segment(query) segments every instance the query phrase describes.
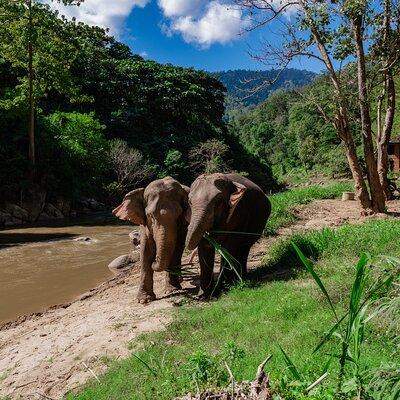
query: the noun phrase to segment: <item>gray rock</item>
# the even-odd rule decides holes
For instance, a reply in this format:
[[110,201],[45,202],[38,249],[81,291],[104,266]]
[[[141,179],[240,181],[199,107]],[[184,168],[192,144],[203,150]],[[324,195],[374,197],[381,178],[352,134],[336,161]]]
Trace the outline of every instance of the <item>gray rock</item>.
[[14,217],[9,213],[3,210],[4,211],[0,211],[0,226],[9,226],[18,225],[23,223],[23,221]]
[[46,192],[37,185],[36,185],[28,189],[23,190],[21,194],[21,207],[28,211],[29,217],[29,221],[32,222],[36,221],[39,216],[43,210],[45,204]]
[[113,260],[108,266],[109,269],[115,274],[119,274],[135,267],[136,264],[139,260],[140,256],[138,252],[133,252],[133,253],[125,255],[120,256]]
[[37,221],[47,221],[52,219],[52,217],[51,216],[44,212],[42,212],[37,219]]
[[93,239],[89,237],[79,237],[74,239],[73,240],[73,241],[78,242],[86,243],[89,244],[97,242],[97,240],[95,239]]
[[133,231],[129,233],[129,237],[131,241],[134,246],[139,246],[140,244],[140,235],[139,231]]
[[61,211],[56,208],[56,207],[49,203],[46,203],[43,211],[48,215],[53,218],[60,219],[64,218],[64,216]]
[[13,217],[19,220],[25,221],[29,221],[29,214],[26,210],[15,204],[6,204],[6,206],[5,208],[7,212],[8,213]]
[[55,207],[66,217],[70,215],[71,211],[71,202],[62,198],[58,198],[55,203]]

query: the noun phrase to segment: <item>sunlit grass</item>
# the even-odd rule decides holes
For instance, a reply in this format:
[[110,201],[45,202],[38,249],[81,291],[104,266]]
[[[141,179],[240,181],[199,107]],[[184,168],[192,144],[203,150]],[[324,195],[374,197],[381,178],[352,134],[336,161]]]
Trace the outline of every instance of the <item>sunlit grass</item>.
[[[305,271],[298,271],[290,280],[273,280],[246,287],[233,289],[216,300],[206,304],[184,305],[175,312],[173,321],[166,331],[154,334],[145,335],[131,343],[138,357],[132,357],[114,363],[106,374],[100,377],[101,383],[91,382],[84,391],[76,395],[69,395],[67,399],[84,400],[170,399],[187,392],[197,393],[198,388],[228,385],[228,376],[220,364],[226,347],[236,348],[239,355],[230,366],[237,381],[253,379],[257,367],[268,354],[274,355],[268,365],[272,384],[289,399],[302,399],[288,379],[287,366],[279,346],[283,349],[300,371],[305,381],[311,383],[320,376],[331,355],[340,353],[340,345],[333,343],[313,354],[315,348],[335,321],[332,311],[311,276]],[[329,230],[293,237],[299,247],[316,260],[315,269],[322,278],[338,315],[344,315],[348,306],[348,298],[355,275],[354,263],[363,251],[369,251],[374,258],[381,253],[400,256],[400,224],[393,220],[370,221],[363,225],[346,226],[334,232]],[[396,356],[396,345],[385,336],[385,330],[378,324],[373,324],[367,330],[359,369],[378,367],[393,360]],[[263,271],[278,265],[282,268],[298,268],[299,262],[294,256],[290,241],[283,241],[272,248]],[[306,399],[334,400],[339,363],[335,360],[331,363],[334,373]],[[202,375],[205,382],[199,381]]]
[[301,204],[306,204],[318,199],[331,199],[341,196],[342,192],[352,190],[353,185],[349,182],[336,182],[325,186],[320,186],[316,185],[297,188],[269,196],[272,207],[272,211],[266,227],[266,233],[271,234],[275,232],[279,228],[295,222],[297,218],[291,210],[293,206]]

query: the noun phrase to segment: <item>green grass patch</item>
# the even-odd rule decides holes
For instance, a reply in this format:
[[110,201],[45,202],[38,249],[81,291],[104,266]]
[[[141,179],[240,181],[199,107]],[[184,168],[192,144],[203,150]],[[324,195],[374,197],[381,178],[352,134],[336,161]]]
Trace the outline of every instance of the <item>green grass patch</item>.
[[268,234],[273,234],[279,228],[290,224],[296,221],[296,215],[290,210],[296,205],[303,204],[307,204],[314,200],[321,199],[331,199],[341,196],[342,192],[353,190],[353,185],[349,182],[336,182],[325,186],[319,186],[315,185],[306,187],[301,187],[271,195],[269,198],[272,205],[272,213],[267,223],[265,232]]
[[[107,373],[100,377],[101,383],[92,382],[79,394],[66,396],[70,400],[87,400],[170,399],[188,392],[196,393],[200,388],[227,386],[230,378],[223,364],[228,363],[237,381],[254,379],[256,368],[269,354],[274,355],[267,367],[271,375],[271,382],[285,400],[305,398],[291,376],[280,346],[296,366],[306,381],[311,383],[320,376],[331,355],[339,352],[339,344],[331,343],[316,353],[311,353],[334,322],[332,311],[311,276],[303,270],[288,280],[275,280],[250,287],[234,288],[217,300],[201,305],[185,305],[176,310],[172,324],[163,332],[145,335],[131,343],[136,355],[125,360],[113,362]],[[300,248],[315,259],[317,272],[323,279],[338,315],[343,315],[347,307],[349,291],[355,275],[354,263],[362,251],[369,251],[374,257],[382,253],[400,257],[400,224],[394,220],[368,221],[363,225],[349,225],[334,231],[326,230],[292,238]],[[363,369],[377,367],[397,359],[399,350],[385,334],[385,328],[377,324],[372,324],[367,327],[360,367]],[[288,239],[271,248],[263,270],[278,266],[289,269],[298,266],[298,261]],[[331,376],[306,399],[333,400],[339,362],[335,358],[330,366]]]

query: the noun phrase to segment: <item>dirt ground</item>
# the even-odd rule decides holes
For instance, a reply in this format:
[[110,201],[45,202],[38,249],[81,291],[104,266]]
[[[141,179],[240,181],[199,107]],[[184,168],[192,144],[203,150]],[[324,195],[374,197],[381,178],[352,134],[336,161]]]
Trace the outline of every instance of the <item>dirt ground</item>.
[[[61,399],[66,392],[80,388],[88,379],[101,374],[105,369],[104,357],[126,357],[130,352],[127,344],[140,333],[164,329],[170,321],[173,304],[184,294],[167,297],[162,295],[163,282],[164,278],[163,274],[155,274],[155,289],[157,300],[145,306],[138,304],[135,299],[139,280],[139,273],[136,267],[129,275],[120,276],[111,280],[83,295],[72,303],[54,307],[44,313],[20,318],[14,322],[0,327],[0,396],[8,396],[12,399]],[[289,235],[295,232],[319,229],[325,227],[337,227],[347,223],[360,223],[366,218],[360,218],[360,210],[356,202],[342,202],[338,200],[320,200],[304,206],[298,206],[295,211],[299,219],[295,224],[278,230],[278,236],[262,239],[253,247],[248,265],[253,269],[260,264],[266,250],[277,237]],[[392,201],[387,205],[391,214],[397,216],[400,211],[400,201]],[[183,285],[185,289],[195,288],[191,282],[185,281]],[[385,215],[377,217],[389,218]]]

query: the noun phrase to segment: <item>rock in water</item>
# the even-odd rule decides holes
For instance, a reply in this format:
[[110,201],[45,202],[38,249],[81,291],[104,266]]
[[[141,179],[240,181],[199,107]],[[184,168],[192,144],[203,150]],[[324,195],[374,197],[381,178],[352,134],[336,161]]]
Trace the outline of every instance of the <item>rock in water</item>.
[[93,239],[89,237],[80,237],[73,239],[73,241],[78,242],[82,242],[88,244],[89,244],[97,242],[97,240],[95,239]]

